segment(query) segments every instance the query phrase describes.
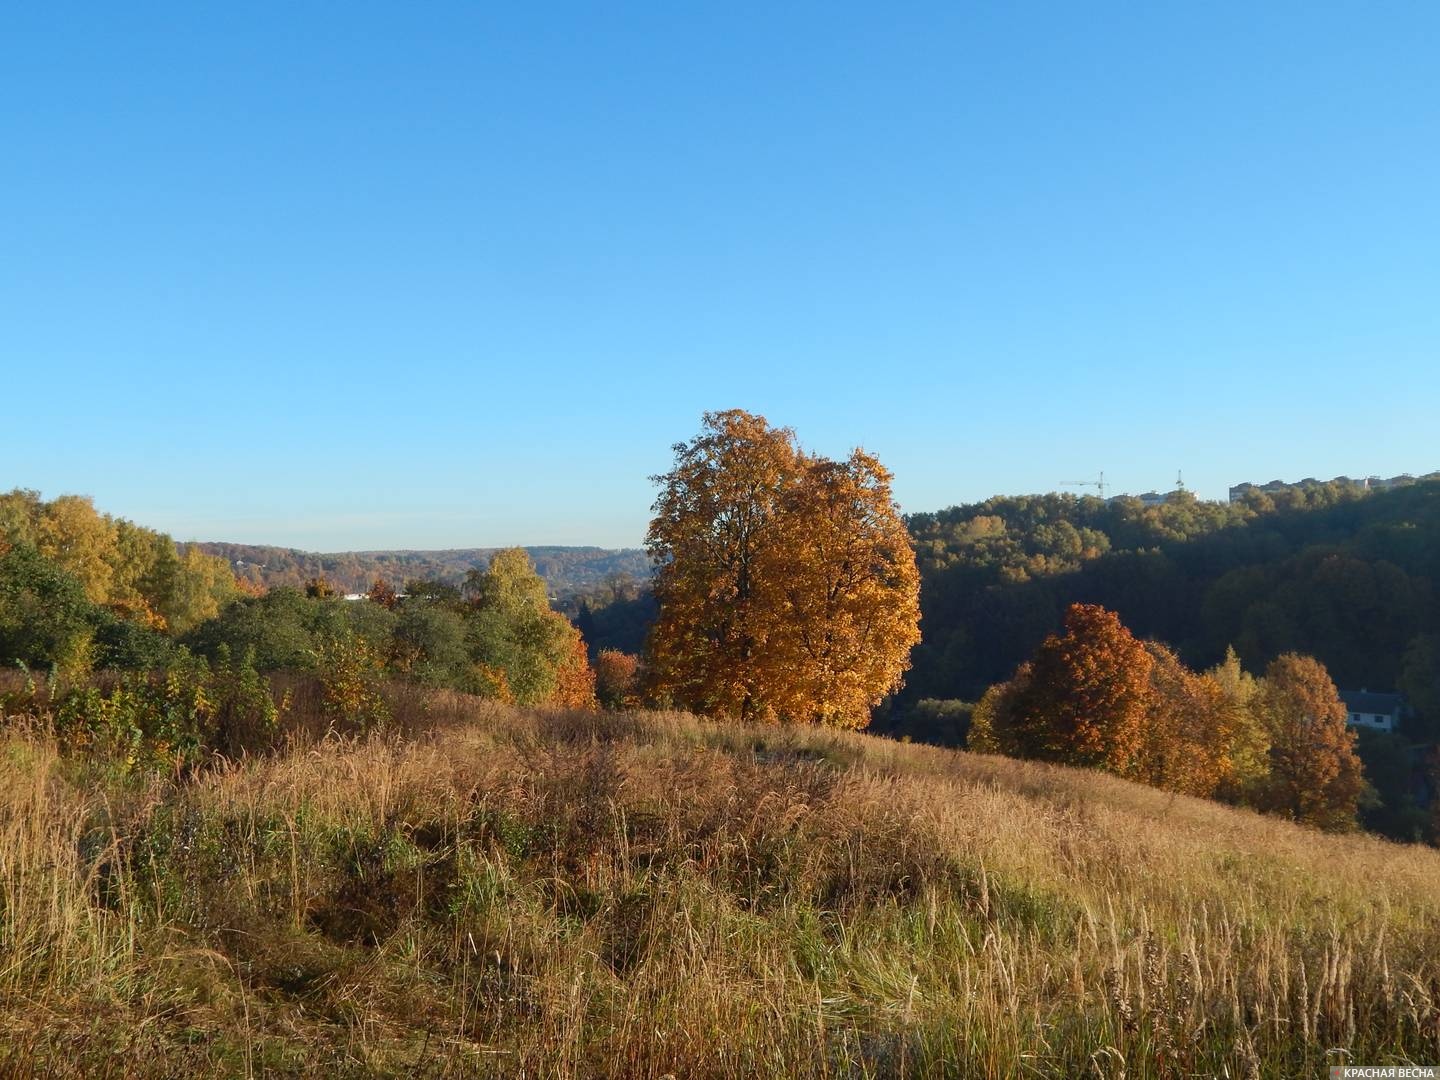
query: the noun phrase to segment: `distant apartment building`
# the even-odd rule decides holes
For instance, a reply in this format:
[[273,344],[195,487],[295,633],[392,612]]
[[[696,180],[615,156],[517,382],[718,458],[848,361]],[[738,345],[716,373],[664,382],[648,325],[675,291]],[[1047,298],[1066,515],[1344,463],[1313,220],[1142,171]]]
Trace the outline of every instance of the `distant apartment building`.
[[1235,502],[1252,493],[1271,494],[1294,489],[1303,489],[1331,484],[1354,487],[1367,492],[1392,490],[1419,482],[1440,479],[1440,472],[1434,472],[1418,477],[1408,473],[1388,478],[1372,476],[1361,479],[1340,475],[1327,482],[1311,477],[1295,482],[1276,480],[1260,485],[1244,482],[1228,488],[1229,501]]
[[1415,482],[1415,477],[1408,473],[1386,479],[1374,476],[1366,478],[1362,483],[1367,490],[1388,490],[1410,484]]
[[1155,507],[1167,504],[1185,489],[1181,487],[1174,491],[1163,493],[1154,491],[1150,491],[1137,495],[1125,493],[1109,496],[1106,500],[1107,504],[1133,500],[1139,501],[1144,507]]
[[1361,728],[1389,732],[1397,729],[1405,708],[1403,695],[1395,693],[1376,693],[1363,689],[1359,691],[1340,691],[1340,697],[1347,709],[1347,720],[1350,725]]

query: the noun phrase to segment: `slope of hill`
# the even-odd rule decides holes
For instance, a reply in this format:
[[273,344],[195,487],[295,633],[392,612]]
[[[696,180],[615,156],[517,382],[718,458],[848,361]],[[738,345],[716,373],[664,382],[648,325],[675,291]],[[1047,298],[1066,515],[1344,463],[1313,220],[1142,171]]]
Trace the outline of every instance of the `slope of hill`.
[[[484,569],[497,548],[452,549],[429,551],[410,550],[315,553],[269,546],[208,542],[191,545],[206,553],[228,559],[237,577],[266,588],[284,585],[298,586],[315,577],[324,576],[342,592],[364,592],[376,578],[385,578],[397,586],[415,578],[459,584],[470,569]],[[525,549],[554,594],[563,598],[595,587],[616,576],[648,577],[650,570],[648,555],[641,549],[605,549],[593,547],[538,546]]]
[[11,724],[0,737],[1,1073],[21,1075],[468,1075],[501,1077],[1308,1076],[1339,1060],[1369,1064],[1440,1060],[1440,852],[1327,834],[1099,775],[826,731],[740,728],[673,714],[534,714],[442,695],[415,713],[435,729],[415,736],[307,742],[194,777],[135,785],[60,755],[53,739]]

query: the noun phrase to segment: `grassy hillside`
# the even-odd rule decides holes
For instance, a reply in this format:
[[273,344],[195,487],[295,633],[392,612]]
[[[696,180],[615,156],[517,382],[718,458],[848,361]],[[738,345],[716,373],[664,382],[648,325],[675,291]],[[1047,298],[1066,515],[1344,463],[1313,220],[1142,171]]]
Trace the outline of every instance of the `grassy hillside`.
[[186,781],[124,779],[13,717],[0,737],[0,1074],[689,1077],[1071,1076],[1314,1075],[1342,1049],[1361,1063],[1440,1060],[1440,853],[1357,836],[1335,837],[1094,774],[824,731],[748,730],[671,714],[539,714],[440,695],[408,710],[407,735],[314,738]]

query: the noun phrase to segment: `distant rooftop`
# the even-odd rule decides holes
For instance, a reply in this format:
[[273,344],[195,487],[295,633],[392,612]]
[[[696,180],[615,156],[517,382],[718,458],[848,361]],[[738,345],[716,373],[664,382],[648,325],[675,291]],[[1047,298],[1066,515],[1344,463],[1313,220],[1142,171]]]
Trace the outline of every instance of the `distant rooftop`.
[[1351,713],[1360,713],[1397,715],[1404,704],[1404,697],[1397,693],[1373,692],[1363,689],[1359,691],[1340,691],[1339,696]]

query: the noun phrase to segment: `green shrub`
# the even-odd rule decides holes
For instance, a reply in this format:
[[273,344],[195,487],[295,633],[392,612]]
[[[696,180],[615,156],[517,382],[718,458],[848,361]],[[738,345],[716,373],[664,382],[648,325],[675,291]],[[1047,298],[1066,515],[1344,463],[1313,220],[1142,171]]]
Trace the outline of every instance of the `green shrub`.
[[214,666],[180,648],[168,666],[158,672],[127,672],[108,684],[93,683],[60,691],[52,704],[55,729],[72,748],[88,750],[123,775],[138,769],[181,771],[194,769],[216,751],[232,753],[266,742],[278,723],[279,709],[248,654],[236,663],[223,647]]
[[333,725],[337,720],[366,732],[383,723],[390,715],[383,693],[385,678],[384,656],[364,638],[348,633],[324,640],[313,652],[313,663],[321,683],[323,708]]

